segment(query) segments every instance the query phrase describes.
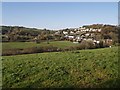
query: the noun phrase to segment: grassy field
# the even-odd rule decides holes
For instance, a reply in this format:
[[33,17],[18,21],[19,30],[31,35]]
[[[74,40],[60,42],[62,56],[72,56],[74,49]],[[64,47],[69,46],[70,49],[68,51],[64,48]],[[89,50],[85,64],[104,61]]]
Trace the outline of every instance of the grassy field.
[[69,41],[51,41],[48,45],[47,42],[42,42],[39,44],[34,43],[36,42],[8,42],[2,43],[2,48],[3,50],[12,49],[20,49],[34,47],[39,47],[48,46],[52,46],[61,48],[65,48],[69,46],[76,46],[80,44],[75,44]]
[[38,88],[57,87],[55,88],[61,87],[68,88],[66,87],[72,88],[76,88],[101,87],[119,87],[120,80],[118,77],[118,49],[117,47],[114,47],[110,48],[99,49],[89,50],[83,50],[64,52],[55,52],[49,53],[33,54],[25,55],[7,56],[3,56],[2,58],[3,68],[2,66],[3,78],[3,88]]

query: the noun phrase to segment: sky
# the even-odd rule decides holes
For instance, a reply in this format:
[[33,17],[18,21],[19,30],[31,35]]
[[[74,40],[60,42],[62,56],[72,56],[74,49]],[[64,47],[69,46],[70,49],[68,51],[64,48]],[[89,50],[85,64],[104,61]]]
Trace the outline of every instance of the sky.
[[0,0],[3,2],[119,2],[119,0]]
[[116,2],[2,2],[2,25],[9,25],[20,26],[31,27],[40,28],[55,29],[72,28],[76,28],[84,25],[95,24],[112,24],[117,25],[118,21],[118,3]]

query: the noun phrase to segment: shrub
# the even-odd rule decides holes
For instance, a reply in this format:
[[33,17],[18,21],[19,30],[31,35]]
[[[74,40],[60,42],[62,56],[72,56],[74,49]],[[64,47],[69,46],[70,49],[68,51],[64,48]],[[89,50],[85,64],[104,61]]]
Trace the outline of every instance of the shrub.
[[71,46],[66,48],[62,51],[72,51],[77,50],[77,46]]
[[23,53],[21,51],[24,49],[7,49],[9,50],[4,50],[2,51],[2,55],[4,56],[15,55]]
[[42,47],[43,51],[46,52],[54,52],[58,50],[58,48],[57,47],[49,46],[45,46],[47,47]]
[[43,51],[44,50],[40,47],[34,47],[30,48],[27,48],[23,49],[22,53],[24,54],[37,53],[42,53]]
[[80,44],[80,46],[78,46],[78,49],[81,49],[79,50],[84,49],[91,49],[95,48],[95,44],[94,46],[93,41],[82,41]]

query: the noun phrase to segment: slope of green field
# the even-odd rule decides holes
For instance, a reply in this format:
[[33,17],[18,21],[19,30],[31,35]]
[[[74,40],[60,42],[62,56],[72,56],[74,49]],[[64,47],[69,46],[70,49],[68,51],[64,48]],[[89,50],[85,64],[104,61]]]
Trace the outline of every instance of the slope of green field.
[[10,49],[20,49],[34,47],[39,47],[48,46],[52,46],[56,47],[63,48],[70,46],[76,46],[80,44],[75,44],[69,41],[51,41],[48,45],[47,42],[42,42],[39,44],[34,43],[36,42],[8,42],[2,43],[2,48],[3,50]]
[[3,75],[3,88],[10,88],[8,87],[15,88],[36,88],[59,87],[65,87],[63,88],[70,87],[68,88],[74,87],[78,88],[80,87],[84,88],[89,87],[119,87],[120,79],[118,77],[118,50],[117,46],[112,48],[97,49],[91,50],[83,50],[67,52],[56,52],[48,53],[34,54],[24,55],[8,56],[4,56],[2,57],[3,65],[2,69]]

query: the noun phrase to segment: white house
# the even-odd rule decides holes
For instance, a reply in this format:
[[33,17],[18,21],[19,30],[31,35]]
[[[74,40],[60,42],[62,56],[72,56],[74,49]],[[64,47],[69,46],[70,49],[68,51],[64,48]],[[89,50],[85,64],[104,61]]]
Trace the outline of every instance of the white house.
[[68,34],[68,32],[64,31],[63,30],[63,34]]
[[75,32],[71,31],[69,32],[72,34]]
[[95,32],[96,30],[97,29],[93,29],[91,30]]
[[91,34],[87,33],[86,32],[85,36],[89,36]]
[[68,36],[69,39],[73,39],[75,37],[73,36]]
[[101,29],[98,29],[98,32],[101,32]]
[[74,31],[77,31],[79,29],[75,28]]
[[99,41],[95,40],[92,42],[99,44],[101,42]]
[[80,36],[77,36],[76,39],[80,40],[81,39]]
[[77,31],[76,34],[80,34],[80,31]]
[[56,32],[54,33],[56,34],[60,34],[60,32],[58,31]]
[[66,38],[69,36],[67,35],[63,36]]

